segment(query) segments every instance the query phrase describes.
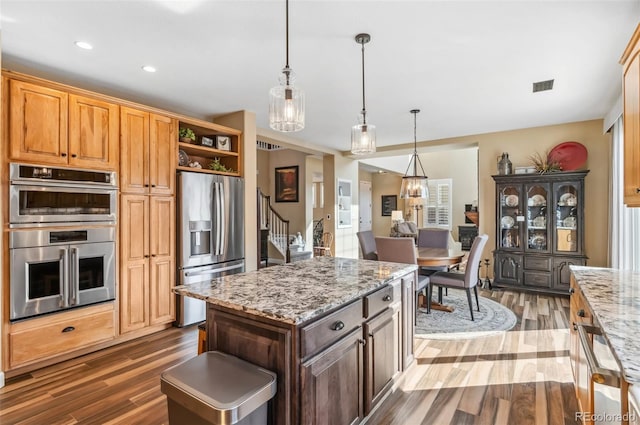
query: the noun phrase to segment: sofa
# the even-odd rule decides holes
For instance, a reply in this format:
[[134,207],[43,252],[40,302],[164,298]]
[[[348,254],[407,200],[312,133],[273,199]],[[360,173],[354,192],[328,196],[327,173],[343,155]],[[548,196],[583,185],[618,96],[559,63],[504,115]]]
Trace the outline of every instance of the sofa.
[[393,224],[391,228],[390,235],[392,237],[412,237],[417,241],[418,231],[417,224],[413,222],[404,221],[406,222],[401,222]]

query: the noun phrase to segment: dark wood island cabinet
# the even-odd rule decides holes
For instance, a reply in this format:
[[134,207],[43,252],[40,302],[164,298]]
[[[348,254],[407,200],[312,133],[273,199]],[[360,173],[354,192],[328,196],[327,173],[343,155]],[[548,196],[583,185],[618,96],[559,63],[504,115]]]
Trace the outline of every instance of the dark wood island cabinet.
[[270,420],[272,424],[358,424],[380,405],[413,360],[413,346],[416,267],[412,265],[330,257],[317,257],[313,259],[221,278],[215,281],[177,287],[176,293],[207,300],[207,349],[228,353],[278,373],[277,393],[271,404]]

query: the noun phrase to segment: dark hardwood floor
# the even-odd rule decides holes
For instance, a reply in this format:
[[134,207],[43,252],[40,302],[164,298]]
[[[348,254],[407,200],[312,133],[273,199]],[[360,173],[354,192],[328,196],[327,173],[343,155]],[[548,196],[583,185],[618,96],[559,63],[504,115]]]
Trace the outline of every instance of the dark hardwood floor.
[[[436,424],[533,424],[538,425],[575,424],[574,413],[577,409],[568,356],[568,298],[504,291],[483,291],[482,294],[506,305],[516,313],[519,321],[513,330],[496,336],[456,341],[416,340],[416,363],[408,372],[407,379],[387,400],[367,424],[401,425]],[[8,381],[6,386],[0,390],[0,424],[168,424],[166,399],[160,390],[160,373],[169,367],[195,356],[197,351],[197,327],[183,329],[174,328],[95,353],[54,365]]]

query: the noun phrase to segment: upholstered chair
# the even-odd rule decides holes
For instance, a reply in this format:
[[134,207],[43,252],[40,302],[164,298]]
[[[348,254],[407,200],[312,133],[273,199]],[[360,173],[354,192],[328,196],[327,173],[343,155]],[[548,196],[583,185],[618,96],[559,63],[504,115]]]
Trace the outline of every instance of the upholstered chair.
[[375,238],[372,231],[368,230],[369,231],[363,231],[357,232],[357,236],[359,241],[359,245],[361,250],[363,259],[372,260],[377,260],[378,258],[376,251],[376,245]]

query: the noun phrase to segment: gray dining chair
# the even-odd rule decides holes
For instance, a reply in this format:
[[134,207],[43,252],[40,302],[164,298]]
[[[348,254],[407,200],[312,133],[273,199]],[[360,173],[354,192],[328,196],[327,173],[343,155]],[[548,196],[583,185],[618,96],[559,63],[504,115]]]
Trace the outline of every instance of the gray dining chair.
[[[411,264],[417,264],[417,256],[413,238],[377,237],[375,237],[375,242],[377,249],[378,261],[384,261]],[[418,294],[424,291],[428,292],[429,282],[429,276],[418,275],[418,280],[415,287],[416,310],[416,316],[418,309]],[[427,313],[430,313],[430,302],[427,302]]]
[[[418,228],[417,247],[442,248],[448,248],[450,234],[449,230],[434,228]],[[432,267],[424,266],[420,266],[419,274],[428,276],[438,271],[447,271],[450,269],[446,266]]]
[[478,311],[480,311],[478,294],[477,289],[479,265],[484,247],[488,239],[488,235],[484,234],[475,238],[471,248],[466,266],[465,273],[453,272],[436,272],[430,276],[430,284],[427,289],[428,293],[427,302],[430,303],[432,296],[432,289],[434,285],[441,287],[456,289],[462,289],[466,290],[471,316],[471,320],[474,321],[471,294],[471,289],[474,290]]
[[361,250],[363,259],[372,260],[377,260],[378,258],[376,251],[377,251],[375,238],[372,231],[368,230],[369,231],[363,231],[357,232],[357,236],[359,241],[359,245]]

